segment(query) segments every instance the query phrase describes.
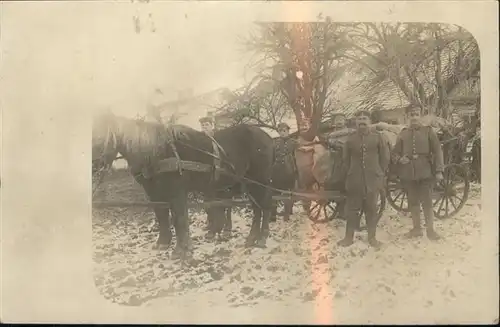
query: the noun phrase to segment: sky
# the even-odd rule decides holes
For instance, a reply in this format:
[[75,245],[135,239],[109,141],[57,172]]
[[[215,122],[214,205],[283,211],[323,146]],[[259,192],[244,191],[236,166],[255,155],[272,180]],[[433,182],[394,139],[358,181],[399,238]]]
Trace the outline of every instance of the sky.
[[[12,108],[71,108],[76,107],[80,110],[96,110],[109,107],[117,114],[131,117],[144,113],[147,104],[156,88],[161,88],[165,94],[166,100],[176,98],[178,91],[191,87],[196,94],[224,87],[232,89],[241,86],[252,77],[252,72],[244,69],[250,58],[241,51],[238,37],[248,35],[257,18],[272,16],[272,20],[288,20],[298,12],[302,15],[309,13],[314,18],[318,14],[305,5],[273,4],[274,11],[267,4],[257,7],[250,1],[189,2],[173,1],[155,1],[145,3],[124,1],[83,1],[1,2],[0,18],[1,26],[1,53],[0,68],[2,73],[1,90],[4,94],[1,106]],[[346,6],[337,8],[333,11],[342,19],[355,13]],[[135,33],[134,16],[139,18],[142,28],[140,33]],[[377,6],[365,13],[373,16],[381,7]],[[18,114],[25,123],[34,117]]]
[[[64,88],[74,88],[68,94],[76,91],[89,107],[96,108],[111,107],[116,114],[130,116],[144,113],[145,107],[155,88],[161,88],[167,99],[176,99],[178,91],[191,87],[196,95],[222,87],[236,88],[245,83],[245,66],[249,57],[242,52],[238,37],[247,34],[253,24],[251,17],[245,21],[243,7],[218,6],[213,3],[194,6],[185,2],[133,3],[129,1],[83,2],[54,2],[2,4],[2,41],[4,65],[2,69],[5,74],[19,75],[29,63],[31,72],[35,71],[38,76],[23,76],[25,85],[29,84],[42,92],[45,85],[57,88],[58,92],[65,92]],[[140,34],[135,31],[134,17],[138,17],[142,27]],[[237,13],[240,19],[233,19]]]

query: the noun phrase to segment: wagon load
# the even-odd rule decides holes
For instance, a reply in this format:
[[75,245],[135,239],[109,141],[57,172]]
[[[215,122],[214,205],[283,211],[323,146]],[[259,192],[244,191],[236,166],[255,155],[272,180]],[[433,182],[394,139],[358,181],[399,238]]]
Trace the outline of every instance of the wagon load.
[[[299,137],[299,147],[296,152],[296,160],[299,176],[300,184],[305,187],[316,183],[323,185],[330,180],[334,182],[341,176],[337,176],[340,172],[342,155],[340,150],[350,134],[355,133],[355,129],[346,128],[330,133],[327,138],[327,142],[334,151],[329,151],[324,145],[320,143],[317,137],[311,142],[307,142]],[[395,144],[397,136],[404,126],[400,125],[392,125],[385,123],[372,124],[372,129],[376,129],[385,135],[392,148]]]
[[[371,124],[370,128],[378,131],[386,137],[392,148],[394,146],[398,135],[404,127],[404,125],[393,125],[383,122],[379,122],[381,123]],[[349,129],[347,128],[333,132],[328,135],[328,142],[335,148],[340,148],[346,141],[349,135],[355,134],[356,130],[354,129]]]
[[316,137],[312,142],[308,142],[299,137],[299,146],[295,152],[297,166],[299,177],[299,182],[303,188],[316,183],[323,184],[328,179],[330,172],[329,165],[330,161],[329,159],[330,155],[329,151],[325,147],[325,146],[319,143],[319,139]]

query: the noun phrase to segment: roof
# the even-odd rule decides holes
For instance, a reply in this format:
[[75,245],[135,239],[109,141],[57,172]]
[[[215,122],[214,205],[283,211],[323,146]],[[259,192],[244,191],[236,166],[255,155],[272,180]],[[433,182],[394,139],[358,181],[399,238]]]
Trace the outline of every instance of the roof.
[[[341,100],[339,110],[349,115],[353,113],[361,107],[366,107],[369,109],[377,108],[381,110],[390,110],[411,105],[407,97],[402,91],[386,74],[382,67],[379,68],[380,76],[377,76],[365,66],[357,64],[353,64],[352,71],[356,81],[351,82],[351,86],[347,88]],[[418,80],[422,85],[427,98],[435,93],[435,66],[432,55],[427,60],[428,63],[423,70],[421,66],[415,70]],[[450,44],[449,51],[442,51],[440,56],[441,62],[442,78],[445,80],[453,77],[456,71],[454,70],[458,54],[453,47],[455,41],[458,43],[458,38]],[[478,48],[477,43],[473,42],[463,50],[464,54],[461,58],[465,58],[462,66],[470,69],[474,65],[478,63],[473,60],[478,60]],[[403,80],[409,89],[413,92],[412,84],[407,77],[402,76]],[[368,56],[363,59],[368,60],[370,64],[377,65]],[[454,76],[457,78],[468,78],[468,76]],[[465,84],[463,82],[458,85]]]

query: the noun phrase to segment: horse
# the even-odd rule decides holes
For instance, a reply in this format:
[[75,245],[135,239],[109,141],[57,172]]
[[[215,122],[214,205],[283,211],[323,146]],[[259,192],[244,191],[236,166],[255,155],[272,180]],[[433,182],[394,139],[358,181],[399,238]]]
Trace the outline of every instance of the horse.
[[[106,148],[108,152],[95,157],[93,152],[93,162],[101,160],[102,157],[111,158],[119,153],[127,161],[130,172],[136,181],[141,185],[152,202],[168,202],[169,208],[155,206],[154,210],[159,226],[159,234],[155,248],[169,247],[172,240],[172,234],[170,228],[170,210],[176,235],[176,245],[172,255],[175,258],[188,258],[193,254],[189,231],[189,220],[187,214],[187,193],[192,192],[201,192],[206,200],[214,199],[220,194],[227,194],[228,189],[235,191],[241,189],[241,183],[246,182],[246,189],[251,200],[254,214],[251,229],[245,243],[247,247],[254,246],[265,247],[269,231],[269,220],[272,196],[268,186],[270,182],[274,157],[273,139],[258,127],[242,124],[217,131],[212,138],[201,132],[184,125],[177,124],[168,126],[155,122],[141,121],[117,116],[109,112],[95,116],[93,127],[93,144]],[[208,207],[207,216],[212,220],[208,234],[220,233],[224,224],[222,207]],[[166,165],[170,169],[160,169]]]

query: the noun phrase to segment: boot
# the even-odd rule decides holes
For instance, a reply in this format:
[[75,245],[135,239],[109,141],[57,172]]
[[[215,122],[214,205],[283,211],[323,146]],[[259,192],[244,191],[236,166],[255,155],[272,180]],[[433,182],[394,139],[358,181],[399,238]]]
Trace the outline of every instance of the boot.
[[426,233],[429,240],[436,241],[442,238],[441,237],[435,230],[434,227],[434,215],[432,207],[432,203],[430,200],[425,202],[424,208],[424,212],[426,228]]
[[344,239],[340,240],[342,241],[337,242],[338,245],[343,247],[347,247],[353,244],[355,242],[353,241],[354,237],[355,229],[352,223],[348,223],[346,229],[346,233]]
[[429,240],[436,241],[441,239],[441,236],[433,229],[427,229],[427,231],[426,233]]
[[336,219],[343,220],[345,221],[346,220],[345,213],[345,200],[338,200],[337,202],[336,200],[337,210],[337,214]]
[[431,218],[426,219],[426,233],[429,240],[436,241],[440,239],[441,239],[441,237],[434,229],[432,216]]
[[271,210],[271,214],[269,220],[271,222],[276,222],[277,220],[277,206],[273,206]]
[[376,226],[368,226],[368,241],[370,245],[371,246],[377,249],[381,247],[382,243],[376,239]]
[[407,239],[422,237],[423,235],[420,222],[420,207],[418,207],[411,210],[411,215],[413,226],[413,227],[409,232],[405,234],[405,238],[409,238]]
[[405,234],[405,238],[409,239],[414,238],[422,237],[423,235],[423,233],[421,229],[419,228],[412,228],[409,232]]
[[284,211],[284,221],[289,221],[290,217],[290,216],[292,213],[292,203],[287,201],[285,202]]

